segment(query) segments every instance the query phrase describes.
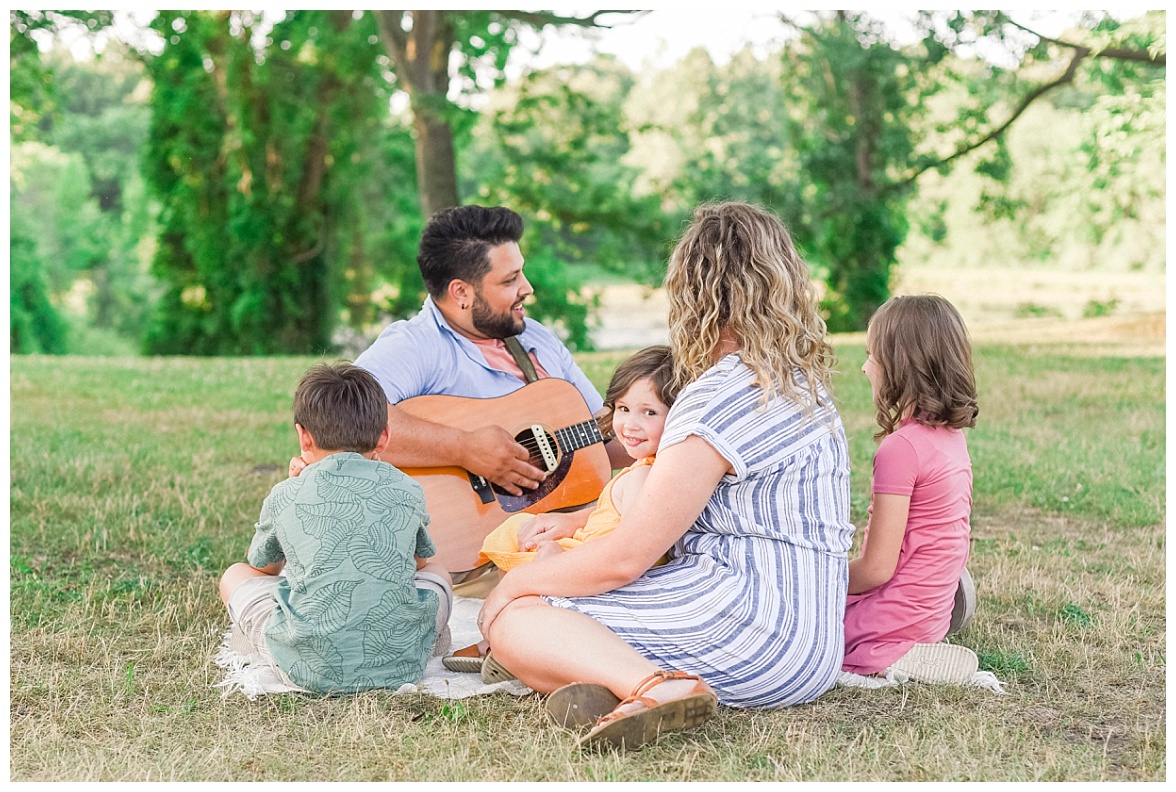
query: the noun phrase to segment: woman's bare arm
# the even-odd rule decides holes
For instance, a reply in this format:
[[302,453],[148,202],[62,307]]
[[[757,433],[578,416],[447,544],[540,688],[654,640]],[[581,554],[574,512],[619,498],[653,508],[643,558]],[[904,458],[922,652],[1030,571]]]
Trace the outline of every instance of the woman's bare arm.
[[518,567],[510,571],[488,596],[483,611],[483,632],[502,608],[517,597],[532,595],[586,596],[612,590],[633,581],[652,566],[687,530],[702,511],[722,477],[731,470],[730,463],[702,438],[691,436],[661,453],[649,472],[637,498],[626,509],[617,528],[608,534],[578,547],[573,551]]

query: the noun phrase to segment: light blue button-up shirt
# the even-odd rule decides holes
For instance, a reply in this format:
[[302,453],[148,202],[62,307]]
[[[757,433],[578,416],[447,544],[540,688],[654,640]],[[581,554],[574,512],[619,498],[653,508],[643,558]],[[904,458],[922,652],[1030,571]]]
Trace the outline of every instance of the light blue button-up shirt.
[[[446,395],[482,398],[494,398],[508,394],[522,387],[525,383],[515,375],[489,367],[480,349],[468,339],[454,331],[445,320],[431,298],[427,297],[420,312],[410,319],[392,322],[355,361],[356,365],[372,373],[383,388],[390,405],[420,395]],[[591,413],[595,414],[602,406],[603,399],[575,362],[571,354],[555,334],[535,320],[525,319],[525,330],[518,337],[524,349],[534,353],[549,376],[568,380],[580,391]]]

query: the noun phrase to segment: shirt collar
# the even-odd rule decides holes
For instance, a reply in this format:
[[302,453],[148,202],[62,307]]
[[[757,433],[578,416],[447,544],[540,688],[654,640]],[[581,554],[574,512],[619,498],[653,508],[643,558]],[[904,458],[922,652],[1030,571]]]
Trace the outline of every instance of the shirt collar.
[[[472,341],[452,328],[429,294],[425,299],[421,311],[432,318],[440,332],[447,334],[457,341],[458,345],[472,361],[491,371],[498,371],[489,365],[481,349]],[[533,347],[529,345],[525,339],[527,335],[526,323],[523,332],[518,336],[525,349],[533,351]]]

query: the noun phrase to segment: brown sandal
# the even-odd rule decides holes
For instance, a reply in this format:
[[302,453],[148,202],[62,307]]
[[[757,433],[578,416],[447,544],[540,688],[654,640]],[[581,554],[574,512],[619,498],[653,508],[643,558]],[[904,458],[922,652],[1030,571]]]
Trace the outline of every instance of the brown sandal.
[[479,653],[479,644],[475,644],[456,650],[442,659],[443,667],[451,671],[465,673],[480,673],[485,656]]
[[558,688],[549,695],[545,703],[545,711],[552,721],[562,728],[575,731],[595,725],[601,718],[619,706],[621,700],[606,687],[591,683],[572,683]]
[[[641,703],[645,708],[636,711],[619,712],[615,709],[602,717],[592,729],[578,742],[581,746],[591,744],[609,744],[624,750],[634,750],[668,732],[697,727],[714,716],[718,701],[713,691],[700,677],[680,671],[658,671],[642,680],[629,697],[620,702],[617,707],[632,703]],[[686,679],[697,681],[694,689],[686,696],[665,702],[659,702],[644,695],[663,681]]]
[[500,682],[509,681],[517,679],[516,675],[500,663],[491,650],[485,657],[482,663],[480,671],[484,683],[489,684],[494,684]]

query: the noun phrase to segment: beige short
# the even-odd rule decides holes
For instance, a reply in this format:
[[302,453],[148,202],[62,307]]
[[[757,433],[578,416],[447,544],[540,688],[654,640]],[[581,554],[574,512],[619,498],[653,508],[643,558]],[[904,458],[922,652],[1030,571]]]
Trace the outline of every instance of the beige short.
[[[265,636],[265,627],[276,609],[275,591],[281,577],[271,575],[261,575],[247,578],[235,588],[226,604],[230,619],[234,627],[231,648],[240,653],[252,655],[256,662],[267,663],[282,681],[292,686],[297,687],[278,666],[269,651]],[[244,642],[245,646],[237,645],[238,640]]]
[[[228,612],[233,625],[237,627],[242,639],[248,643],[249,653],[260,657],[271,665],[285,682],[289,678],[277,667],[268,649],[265,636],[265,627],[276,609],[276,590],[282,576],[263,575],[248,578],[239,584],[232,593],[227,603]],[[415,572],[414,581],[416,588],[430,590],[437,594],[439,602],[436,622],[437,640],[447,639],[445,632],[452,609],[453,594],[447,581],[432,573],[423,570]]]

